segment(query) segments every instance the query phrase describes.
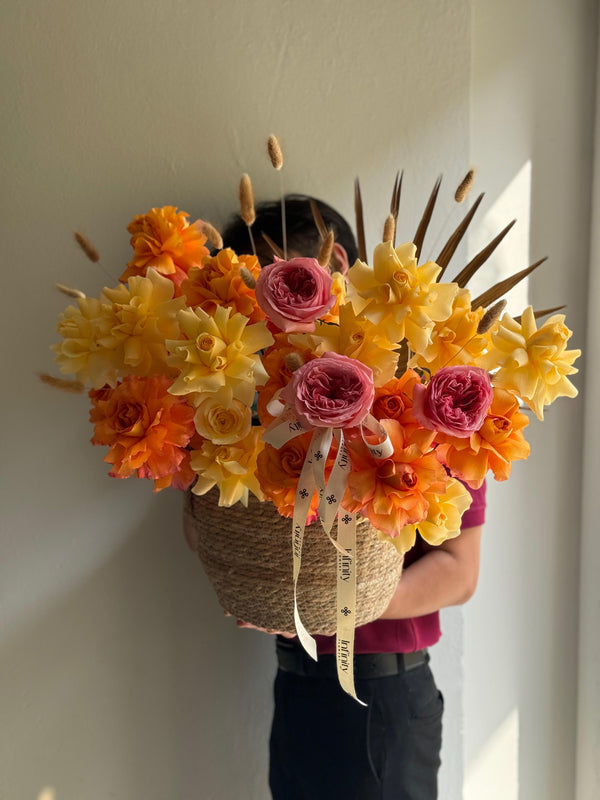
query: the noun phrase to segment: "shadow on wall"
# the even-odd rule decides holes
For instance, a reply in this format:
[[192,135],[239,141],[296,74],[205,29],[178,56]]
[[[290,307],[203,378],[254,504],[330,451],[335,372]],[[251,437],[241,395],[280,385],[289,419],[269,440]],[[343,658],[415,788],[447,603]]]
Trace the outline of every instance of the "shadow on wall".
[[90,800],[115,796],[131,798],[192,796],[201,786],[204,798],[218,797],[224,769],[229,784],[256,798],[266,793],[266,754],[270,716],[270,679],[275,669],[269,638],[241,631],[225,619],[198,561],[187,549],[180,527],[181,499],[177,494],[155,505],[119,549],[76,588],[58,601],[40,609],[35,619],[6,641],[0,653],[0,684],[12,687],[2,715],[12,723],[2,731],[5,765],[0,785],[21,786],[22,797],[36,798],[43,787],[54,787],[57,799],[84,796]]

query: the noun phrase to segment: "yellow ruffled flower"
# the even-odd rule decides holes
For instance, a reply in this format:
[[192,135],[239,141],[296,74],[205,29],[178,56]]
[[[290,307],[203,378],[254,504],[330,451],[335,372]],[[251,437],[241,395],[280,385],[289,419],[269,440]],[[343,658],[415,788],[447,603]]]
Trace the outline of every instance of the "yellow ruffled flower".
[[339,319],[340,307],[345,303],[346,293],[346,278],[341,272],[334,272],[332,275],[332,283],[331,292],[336,298],[334,305],[326,315],[322,318],[324,322],[333,323],[338,323]]
[[153,374],[173,374],[166,366],[165,338],[179,336],[176,314],[185,304],[184,298],[173,299],[173,283],[150,268],[146,277],[131,277],[128,287],[121,284],[113,289],[105,288],[99,299],[87,298],[77,299],[78,308],[70,305],[59,318],[58,331],[66,340],[54,347],[62,373],[75,374],[83,383],[91,382],[93,388],[98,389],[107,384],[115,388],[118,377],[127,375],[146,376]]
[[453,300],[458,290],[457,283],[435,283],[442,269],[432,261],[418,267],[415,244],[405,243],[394,249],[391,242],[383,242],[375,248],[372,268],[358,260],[348,272],[348,294],[357,314],[363,313],[376,325],[385,328],[388,336],[397,343],[406,337],[411,349],[422,354],[430,342],[434,323],[444,321],[451,315]]
[[244,506],[248,505],[249,492],[253,493],[259,500],[263,501],[263,495],[255,473],[257,466],[257,457],[264,447],[261,437],[261,428],[253,427],[245,438],[235,444],[225,445],[217,445],[205,439],[200,450],[191,451],[191,468],[199,475],[192,489],[195,494],[202,495],[217,485],[220,493],[219,506],[230,507],[240,500]]
[[215,392],[225,385],[231,389],[233,397],[249,406],[253,404],[256,382],[266,382],[267,376],[256,352],[273,344],[273,338],[263,322],[248,325],[248,317],[240,313],[231,313],[231,309],[219,305],[211,316],[200,308],[180,310],[178,320],[186,339],[168,340],[166,344],[169,351],[168,363],[180,371],[169,392],[178,396],[193,393]]
[[471,297],[468,289],[459,289],[453,301],[452,312],[448,319],[436,323],[431,332],[431,340],[422,353],[415,355],[409,362],[410,367],[425,367],[433,374],[446,365],[478,365],[477,359],[483,355],[489,342],[489,335],[477,335],[477,327],[485,312],[485,308],[471,309]]
[[234,399],[231,388],[226,386],[213,393],[200,395],[200,400],[194,418],[196,430],[202,437],[217,445],[231,444],[241,440],[249,433],[252,421],[252,415],[251,408],[238,400]]
[[57,329],[64,340],[51,348],[56,354],[55,359],[62,373],[74,375],[84,384],[90,383],[97,389],[105,385],[116,386],[121,360],[117,342],[111,337],[111,333],[118,322],[112,304],[103,293],[100,298],[79,298],[76,305],[70,305],[59,315]]
[[378,327],[363,315],[357,315],[351,304],[345,304],[339,308],[339,326],[317,321],[314,333],[288,335],[289,342],[297,347],[310,349],[314,354],[319,356],[328,351],[336,352],[357,360],[371,368],[375,387],[382,386],[394,377],[398,361],[397,344],[389,339],[383,326]]
[[530,306],[524,311],[520,324],[508,314],[504,315],[498,328],[492,335],[492,348],[480,363],[485,368],[491,370],[500,367],[493,377],[493,386],[511,391],[521,398],[534,412],[539,419],[543,421],[543,409],[560,396],[575,397],[579,392],[566,376],[578,372],[573,363],[581,354],[580,350],[566,350],[566,344],[573,333],[564,325],[565,315],[553,315],[538,330],[532,307]]
[[433,546],[438,546],[448,539],[454,538],[460,534],[462,514],[471,506],[472,498],[469,492],[461,482],[453,478],[449,478],[445,494],[441,495],[426,492],[425,497],[429,504],[426,518],[420,522],[405,526],[397,537],[391,537],[383,532],[379,532],[379,539],[392,542],[401,554],[405,553],[415,545],[417,531],[427,543]]
[[174,298],[174,283],[149,267],[145,277],[137,276],[131,277],[127,285],[120,285],[113,289],[105,289],[104,294],[112,302],[117,323],[112,329],[110,337],[113,342],[119,344],[122,361],[121,374],[143,376],[160,373],[173,374],[166,366],[167,355],[164,339],[177,337],[180,333],[176,315],[186,305],[183,297]]

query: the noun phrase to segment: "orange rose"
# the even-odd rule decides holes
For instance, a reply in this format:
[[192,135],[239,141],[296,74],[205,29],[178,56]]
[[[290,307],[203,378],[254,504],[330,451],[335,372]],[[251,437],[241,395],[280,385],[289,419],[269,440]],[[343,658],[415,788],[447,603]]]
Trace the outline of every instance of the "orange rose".
[[389,381],[384,385],[375,389],[375,394],[372,411],[376,419],[394,419],[404,426],[416,428],[421,427],[414,418],[412,414],[413,399],[412,399],[414,386],[421,383],[418,373],[413,370],[409,369],[399,378],[395,378]]
[[512,461],[526,459],[530,451],[529,443],[524,439],[522,429],[530,423],[528,417],[520,412],[518,400],[513,394],[506,390],[494,388],[494,399],[482,427],[466,439],[437,434],[436,438],[439,443],[436,453],[439,459],[445,463],[453,474],[473,488],[480,488],[488,470],[492,470],[496,480],[502,481],[507,479],[510,474]]
[[[276,507],[280,515],[287,517],[293,517],[294,504],[298,482],[310,445],[312,433],[308,432],[294,438],[278,449],[267,444],[258,457],[256,473],[266,500],[270,500]],[[327,460],[325,473],[327,478],[335,461],[336,448],[334,444]],[[318,496],[315,490],[308,514],[309,519],[314,518],[317,512],[318,502]]]
[[111,448],[104,460],[113,465],[109,475],[118,478],[127,478],[135,473],[140,478],[149,478],[155,481],[154,491],[159,491],[167,486],[173,485],[179,488],[187,488],[195,477],[189,464],[189,452],[185,449],[195,432],[194,423],[194,410],[185,400],[167,393],[172,381],[164,375],[145,378],[128,376],[113,389],[106,387],[88,392],[93,405],[90,414],[90,420],[94,425],[94,435],[91,440],[94,445],[107,445]]
[[286,334],[274,333],[275,343],[266,350],[261,360],[263,366],[269,377],[264,386],[258,387],[258,397],[257,410],[262,426],[266,427],[274,418],[267,410],[267,406],[277,391],[283,389],[290,381],[292,372],[287,365],[286,358],[289,354],[297,354],[303,363],[312,360],[315,356],[309,348],[290,345]]
[[128,227],[134,252],[134,256],[119,279],[124,283],[133,275],[145,275],[148,267],[152,267],[175,283],[175,296],[181,295],[180,286],[192,266],[198,266],[209,252],[205,246],[206,238],[202,229],[202,222],[199,220],[190,225],[188,221],[189,215],[173,206],[166,206],[162,208],[152,208],[147,214],[136,216]]
[[200,306],[208,314],[213,314],[217,306],[231,307],[234,312],[239,312],[248,317],[251,323],[265,319],[265,314],[257,304],[254,290],[247,287],[241,276],[241,268],[245,267],[256,280],[260,272],[260,265],[256,256],[248,255],[237,256],[230,248],[219,251],[214,257],[205,259],[201,267],[191,267],[186,280],[182,282],[181,291],[186,297],[187,304],[193,308]]

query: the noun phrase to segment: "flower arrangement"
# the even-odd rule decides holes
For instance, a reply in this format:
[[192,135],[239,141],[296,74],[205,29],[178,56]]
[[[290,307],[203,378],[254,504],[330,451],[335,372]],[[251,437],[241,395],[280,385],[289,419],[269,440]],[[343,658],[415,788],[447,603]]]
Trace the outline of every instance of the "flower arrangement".
[[[323,243],[317,257],[289,257],[275,243],[273,262],[261,269],[255,254],[237,254],[225,248],[213,226],[169,205],[135,217],[129,226],[133,254],[116,287],[104,288],[97,299],[60,287],[76,299],[58,318],[59,343],[53,346],[61,372],[76,380],[45,379],[71,391],[90,385],[92,444],[107,446],[111,477],[152,479],[155,492],[171,486],[201,495],[216,487],[221,507],[248,503],[249,494],[274,505],[280,515],[292,518],[296,545],[305,525],[319,517],[328,536],[334,523],[363,516],[402,553],[412,547],[418,533],[433,546],[459,534],[461,517],[472,501],[464,484],[478,488],[490,471],[497,480],[508,479],[513,461],[528,458],[526,405],[542,420],[545,408],[558,397],[578,394],[569,379],[580,351],[566,349],[571,333],[562,314],[527,308],[519,319],[504,313],[503,294],[541,262],[473,299],[466,285],[494,247],[488,247],[449,283],[441,280],[478,204],[466,215],[435,261],[421,262],[421,248],[440,184],[435,187],[413,243],[394,244],[401,183],[397,178],[382,241],[375,247],[371,264],[367,263],[360,188],[355,189],[360,257],[344,276],[332,256],[333,238],[314,212]],[[242,213],[250,234],[254,216],[251,185],[246,175],[242,181]],[[97,261],[92,245],[80,236],[83,249]],[[281,149],[272,164],[281,168]]]

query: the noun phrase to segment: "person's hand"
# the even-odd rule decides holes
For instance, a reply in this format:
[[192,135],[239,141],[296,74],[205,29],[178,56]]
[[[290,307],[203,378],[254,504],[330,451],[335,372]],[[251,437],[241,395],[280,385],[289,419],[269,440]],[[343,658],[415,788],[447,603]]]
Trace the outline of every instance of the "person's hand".
[[[291,639],[296,637],[295,633],[280,631],[272,629],[262,628],[239,619],[236,622],[238,628],[243,628],[256,630],[265,633],[272,635],[279,635]],[[231,617],[231,614],[229,612],[225,612],[225,616]]]

